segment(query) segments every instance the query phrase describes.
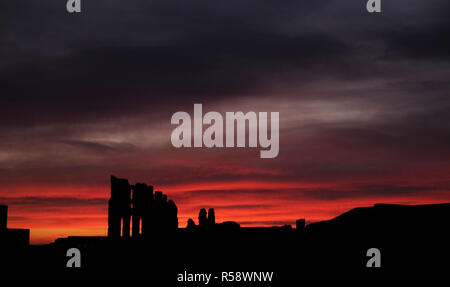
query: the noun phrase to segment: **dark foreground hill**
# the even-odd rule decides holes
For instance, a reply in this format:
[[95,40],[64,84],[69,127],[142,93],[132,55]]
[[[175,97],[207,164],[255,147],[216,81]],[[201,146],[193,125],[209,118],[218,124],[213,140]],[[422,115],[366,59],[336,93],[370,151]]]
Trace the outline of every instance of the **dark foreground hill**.
[[[184,229],[145,238],[71,237],[58,240],[54,243],[43,246],[33,246],[20,250],[9,250],[9,256],[2,256],[2,263],[11,268],[65,274],[89,275],[113,281],[125,278],[131,282],[145,276],[147,282],[163,282],[164,286],[205,286],[204,282],[180,283],[177,279],[180,274],[201,273],[213,274],[208,286],[249,286],[249,282],[222,282],[222,272],[273,272],[273,279],[263,284],[250,283],[257,286],[284,286],[288,283],[298,283],[303,281],[303,276],[326,273],[343,275],[360,274],[409,272],[413,277],[415,272],[439,274],[450,267],[447,259],[449,255],[449,234],[450,204],[410,206],[378,204],[372,207],[356,208],[333,219],[308,225],[305,229],[295,229],[287,227],[265,228],[243,228],[232,224],[216,225],[209,228],[192,230]],[[81,253],[81,268],[67,268],[67,250],[71,248],[78,248]],[[368,260],[372,257],[367,255],[367,251],[373,247],[381,251],[381,268],[366,267]],[[330,278],[318,276],[317,280]]]

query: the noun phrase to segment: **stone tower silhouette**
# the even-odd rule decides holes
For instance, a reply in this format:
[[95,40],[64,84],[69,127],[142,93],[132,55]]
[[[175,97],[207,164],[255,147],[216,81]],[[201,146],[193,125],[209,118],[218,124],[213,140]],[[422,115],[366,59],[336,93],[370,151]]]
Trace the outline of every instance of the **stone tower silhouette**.
[[146,225],[149,229],[151,225],[150,216],[151,210],[154,203],[153,186],[148,186],[143,183],[136,183],[133,189],[132,200],[132,236],[135,237],[141,234],[145,233]]
[[200,227],[204,227],[208,224],[207,215],[206,209],[202,208],[199,212],[198,220],[199,224]]
[[131,206],[131,187],[127,179],[120,179],[114,176],[111,176],[111,196],[109,200],[108,213],[108,237],[118,238],[122,236],[125,237],[130,237],[130,228]]
[[132,220],[132,237],[140,237],[138,236],[148,237],[153,236],[158,233],[165,233],[176,230],[178,227],[177,208],[176,204],[171,200],[167,201],[167,196],[160,191],[153,192],[154,188],[143,183],[136,183],[134,186],[130,185],[127,179],[121,179],[111,175],[111,197],[109,201],[108,216],[108,237],[114,238],[118,238],[122,237],[126,238],[130,237],[130,220]]
[[0,230],[6,230],[7,228],[7,215],[8,207],[4,205],[0,205]]
[[209,208],[208,213],[208,224],[211,225],[215,225],[215,212],[214,208]]

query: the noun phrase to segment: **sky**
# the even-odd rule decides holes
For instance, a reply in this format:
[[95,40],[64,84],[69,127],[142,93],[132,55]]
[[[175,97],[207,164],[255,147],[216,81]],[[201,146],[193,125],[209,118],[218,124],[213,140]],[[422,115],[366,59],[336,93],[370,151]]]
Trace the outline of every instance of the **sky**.
[[[9,228],[31,228],[31,244],[46,243],[67,235],[106,235],[110,174],[129,179],[130,183],[145,182],[164,192],[177,204],[180,226],[184,227],[188,218],[196,219],[200,208],[215,208],[217,221],[235,221],[244,226],[266,226],[292,224],[300,217],[312,222],[331,218],[354,207],[383,203],[419,204],[450,202],[450,2],[446,0],[408,0],[382,1],[382,14],[368,14],[363,0],[278,0],[210,0],[82,1],[82,14],[68,14],[63,0],[36,1],[14,0],[0,3],[0,203],[9,205]],[[171,144],[171,116],[179,110],[193,114],[194,103],[202,103],[204,112],[280,112],[280,153],[275,159],[260,159],[260,148],[174,148]]]

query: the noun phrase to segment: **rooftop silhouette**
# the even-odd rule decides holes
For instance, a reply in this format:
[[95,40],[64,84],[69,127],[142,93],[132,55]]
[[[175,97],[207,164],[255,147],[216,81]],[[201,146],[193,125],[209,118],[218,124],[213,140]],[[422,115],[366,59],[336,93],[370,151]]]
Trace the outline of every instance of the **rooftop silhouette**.
[[0,205],[0,249],[2,246],[13,247],[17,247],[21,248],[29,245],[30,229],[11,229],[7,227],[8,213],[8,206],[4,205]]
[[121,179],[111,175],[111,196],[108,203],[108,237],[115,238],[123,237],[130,238],[130,219],[132,222],[132,237],[138,237],[151,236],[150,230],[153,233],[163,233],[175,231],[178,227],[177,208],[176,204],[171,200],[167,200],[167,196],[160,191],[153,192],[153,186],[149,186],[144,183],[136,183],[134,186],[129,184],[128,179]]
[[[178,227],[178,206],[161,191],[155,191],[153,186],[142,183],[131,185],[127,179],[111,176],[111,191],[108,203],[108,219],[107,236],[72,236],[57,239],[54,243],[41,246],[30,246],[19,258],[16,251],[18,246],[28,246],[29,230],[7,229],[7,206],[0,206],[0,246],[6,249],[19,266],[25,257],[35,266],[46,268],[65,268],[67,259],[66,253],[69,248],[78,248],[83,254],[83,268],[105,270],[112,279],[111,270],[118,270],[117,274],[124,274],[125,270],[146,272],[158,277],[170,276],[170,270],[179,270],[190,266],[194,268],[231,268],[225,262],[233,262],[233,267],[272,269],[281,271],[287,279],[295,275],[297,269],[350,268],[362,268],[367,248],[380,247],[389,260],[384,266],[416,267],[417,259],[432,265],[433,254],[442,253],[449,239],[448,232],[450,213],[450,204],[408,205],[376,204],[370,207],[355,208],[329,220],[307,224],[305,218],[297,219],[294,227],[289,225],[268,227],[243,227],[234,221],[216,222],[216,210],[212,207],[200,209],[197,220],[189,219],[186,227]],[[9,263],[7,255],[0,261]],[[295,258],[295,265],[291,264],[291,258]]]

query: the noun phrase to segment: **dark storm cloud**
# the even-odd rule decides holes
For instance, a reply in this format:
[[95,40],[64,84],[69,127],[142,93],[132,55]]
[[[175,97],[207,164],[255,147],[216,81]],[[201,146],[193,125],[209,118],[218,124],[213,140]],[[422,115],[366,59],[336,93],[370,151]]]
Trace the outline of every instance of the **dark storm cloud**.
[[427,59],[439,61],[440,60],[444,60],[448,61],[450,58],[450,40],[447,36],[450,32],[450,23],[442,27],[436,27],[432,30],[424,29],[411,31],[407,30],[401,31],[394,35],[391,35],[387,42],[388,46],[388,50],[386,52],[386,57],[391,58],[404,58],[409,59],[411,58],[419,60]]
[[[432,1],[428,4],[422,4],[417,1],[398,1],[386,4],[384,16],[388,23],[382,18],[366,14],[362,1],[275,1],[196,1],[188,3],[184,1],[84,1],[82,15],[67,15],[61,1],[32,2],[26,1],[8,1],[0,12],[3,20],[2,37],[0,83],[5,101],[0,119],[3,125],[61,122],[111,120],[118,115],[129,116],[157,107],[156,118],[174,102],[180,105],[197,101],[214,101],[229,97],[238,97],[250,93],[257,94],[270,89],[273,81],[290,81],[297,84],[327,77],[358,79],[362,77],[386,77],[393,73],[392,67],[379,65],[374,59],[405,59],[412,62],[417,58],[447,59],[449,48],[445,31],[449,28],[448,13],[435,7],[448,7],[447,1]],[[419,21],[421,25],[411,21],[412,14]]]
[[[320,219],[330,214],[332,207],[343,203],[355,206],[376,202],[440,202],[449,200],[450,84],[450,0],[383,0],[382,14],[368,14],[365,10],[366,0],[225,0],[130,0],[82,0],[82,14],[68,14],[65,10],[66,0],[0,0],[0,169],[0,201],[21,211],[12,221],[40,222],[36,226],[104,226],[107,202],[110,174],[161,187],[178,204],[181,218],[194,217],[203,203],[233,215],[249,209],[249,217],[226,218],[246,224],[279,225],[294,222],[283,221],[303,209]],[[175,111],[190,111],[195,102],[204,103],[205,110],[228,111],[280,111],[280,155],[272,161],[261,160],[257,149],[175,149],[170,144],[170,118]]]
[[125,143],[121,144],[113,143],[102,143],[89,141],[69,140],[65,140],[67,141],[62,141],[61,143],[69,145],[88,152],[100,153],[121,152],[126,152],[133,149],[134,147],[133,145]]
[[[0,167],[3,181],[97,182],[94,177],[107,177],[110,170],[143,177],[149,173],[162,184],[202,181],[229,181],[242,179],[291,180],[335,178],[371,174],[386,175],[405,167],[405,159],[448,159],[449,123],[448,40],[445,33],[450,26],[448,1],[385,1],[382,15],[370,15],[365,12],[365,1],[356,0],[340,1],[208,1],[84,1],[81,15],[66,14],[64,1],[17,1],[2,2],[0,33],[0,84],[2,103],[0,118],[0,147],[7,151],[6,158],[13,157],[13,164]],[[221,160],[232,166],[244,159],[249,168],[271,167],[285,172],[279,174],[241,173],[237,170],[216,170],[208,166],[209,161],[187,156],[189,160],[207,167],[197,169],[192,162],[178,168],[166,163],[163,157],[136,167],[123,163],[129,160],[112,154],[128,154],[135,163],[144,158],[156,158],[158,153],[175,154],[171,146],[148,153],[131,142],[128,135],[113,141],[82,138],[86,133],[105,129],[103,123],[112,123],[107,132],[116,129],[141,129],[134,123],[121,124],[120,120],[134,118],[167,123],[172,113],[198,102],[210,103],[227,100],[233,102],[249,95],[267,97],[273,103],[287,103],[301,107],[303,102],[295,104],[293,100],[347,102],[359,105],[347,105],[338,112],[346,114],[363,107],[376,107],[378,112],[371,121],[361,121],[361,116],[338,122],[315,121],[306,125],[302,120],[294,119],[290,130],[282,124],[282,147],[279,161],[264,163],[251,161],[256,154],[245,152],[221,153]],[[73,159],[88,154],[99,154],[97,161],[80,162]],[[57,152],[51,159],[42,151],[50,142]],[[32,149],[34,156],[14,154]],[[315,131],[309,138],[304,138],[303,130]],[[341,87],[349,84],[362,86],[351,89]],[[325,117],[335,111],[324,110]],[[330,88],[324,92],[319,89],[325,86]]]
[[[347,54],[347,50],[338,40],[324,36],[306,36],[291,38],[263,34],[244,36],[234,35],[203,39],[195,43],[185,43],[174,46],[154,47],[108,47],[77,52],[59,58],[33,62],[24,66],[4,70],[1,74],[0,83],[4,88],[5,112],[2,116],[3,122],[26,123],[32,121],[46,122],[58,119],[64,122],[81,121],[106,118],[111,119],[117,114],[130,116],[142,113],[147,109],[156,107],[167,109],[169,104],[177,103],[179,105],[195,102],[214,101],[232,96],[236,97],[245,93],[261,93],[270,85],[263,80],[274,71],[283,71],[295,70],[295,66],[312,66],[315,59],[323,59],[338,55]],[[299,77],[302,81],[311,80],[306,69],[301,68]],[[17,110],[21,110],[21,116],[17,117]],[[154,118],[162,115],[155,113]]]

